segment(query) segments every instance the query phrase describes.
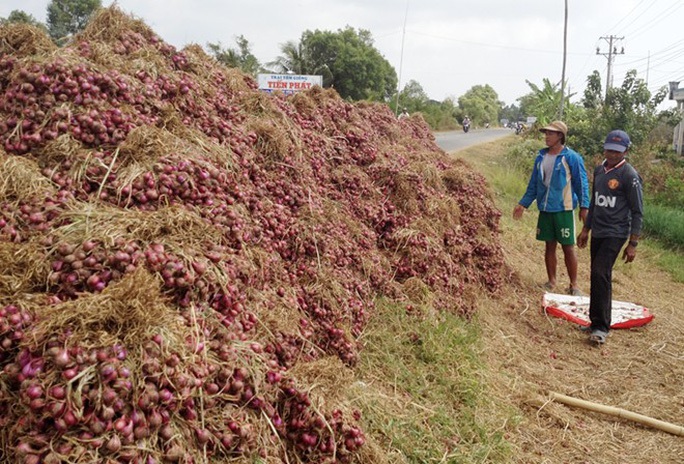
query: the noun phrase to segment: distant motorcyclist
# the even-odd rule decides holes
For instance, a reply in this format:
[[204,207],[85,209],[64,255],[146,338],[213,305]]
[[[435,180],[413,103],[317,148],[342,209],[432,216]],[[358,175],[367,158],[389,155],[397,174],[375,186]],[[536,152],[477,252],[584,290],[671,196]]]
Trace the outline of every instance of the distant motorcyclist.
[[463,129],[466,134],[468,132],[470,128],[471,122],[470,118],[466,115],[463,120],[462,123]]

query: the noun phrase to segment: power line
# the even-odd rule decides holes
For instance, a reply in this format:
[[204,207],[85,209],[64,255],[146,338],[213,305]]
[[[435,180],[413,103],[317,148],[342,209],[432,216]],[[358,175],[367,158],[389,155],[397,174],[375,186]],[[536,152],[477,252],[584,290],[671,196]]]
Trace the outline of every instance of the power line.
[[618,51],[617,44],[616,46],[617,41],[622,41],[625,37],[618,37],[611,35],[607,37],[600,37],[608,43],[608,52],[601,52],[600,48],[597,45],[596,54],[605,56],[608,60],[607,68],[606,87],[606,97],[607,97],[609,88],[612,86],[612,69],[614,57],[619,54],[624,54],[624,47],[621,47]]
[[656,24],[667,18],[671,16],[672,13],[682,7],[684,4],[680,3],[674,3],[648,22],[642,25],[635,30],[629,33],[630,37],[634,38],[646,32]]
[[[659,60],[669,59],[673,54],[680,53],[684,48],[684,38],[670,45],[665,48],[650,54],[652,60],[655,56]],[[622,65],[629,65],[639,63],[644,61],[648,59],[647,57],[642,57],[629,62],[622,63]]]
[[630,67],[634,67],[635,64],[641,70],[644,66],[648,69],[657,69],[661,67],[676,64],[675,60],[683,56],[684,56],[684,49],[670,52],[668,55],[664,55],[658,56],[655,60],[651,54],[650,58],[645,58],[628,63],[622,63],[618,68],[623,69]]
[[[623,32],[625,28],[627,28],[633,24],[642,17],[640,16],[642,15],[637,15],[634,19],[623,28],[622,30]],[[625,18],[630,14],[636,10],[645,0],[642,0]],[[646,8],[646,10],[649,10],[653,4],[655,4],[657,0],[653,0]]]
[[633,12],[637,10],[639,6],[645,2],[647,0],[641,0],[631,11],[624,16],[611,28],[608,30],[616,30],[620,23],[629,17]]
[[[457,42],[469,45],[474,45],[509,50],[514,50],[538,53],[557,54],[562,53],[557,50],[552,50],[534,49],[504,45],[469,41],[431,34],[421,32],[417,31],[409,30],[410,33],[421,36],[454,42]],[[568,53],[571,55],[584,55],[584,53],[579,53]]]

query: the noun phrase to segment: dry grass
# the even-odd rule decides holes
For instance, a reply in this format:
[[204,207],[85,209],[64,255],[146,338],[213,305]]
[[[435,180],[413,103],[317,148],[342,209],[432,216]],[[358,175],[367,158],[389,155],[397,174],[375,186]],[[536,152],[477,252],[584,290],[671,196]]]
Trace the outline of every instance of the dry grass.
[[[489,300],[481,306],[477,317],[482,326],[484,341],[484,357],[490,363],[485,375],[491,390],[493,409],[488,413],[506,415],[512,406],[520,416],[520,425],[507,428],[507,437],[512,445],[515,463],[680,463],[684,454],[684,439],[622,419],[570,407],[549,401],[551,391],[631,411],[682,426],[684,422],[684,315],[684,285],[676,283],[663,271],[656,267],[646,244],[641,246],[637,260],[629,265],[619,262],[615,265],[613,291],[615,299],[638,302],[650,308],[656,317],[650,325],[640,329],[614,331],[601,349],[588,344],[585,335],[569,322],[546,316],[541,310],[542,291],[538,286],[545,281],[542,244],[534,240],[535,213],[527,213],[521,222],[513,222],[509,215],[517,198],[500,198],[497,205],[505,212],[502,221],[502,241],[506,261],[516,274],[518,283],[509,285],[500,300]],[[471,151],[458,152],[457,156],[473,161],[477,168],[487,176],[503,153],[495,143],[479,147],[476,154]],[[589,291],[589,252],[579,249],[579,282],[585,292]],[[559,253],[559,283],[567,282],[562,255]]]
[[27,158],[7,155],[5,151],[0,148],[0,200],[5,201],[23,200],[32,198],[50,196],[55,194],[57,190],[53,184],[44,176],[40,172],[39,166],[33,161]]
[[161,294],[160,283],[156,277],[144,269],[140,268],[132,274],[106,288],[102,293],[85,295],[80,298],[51,306],[43,305],[35,309],[40,318],[32,335],[36,340],[46,340],[67,328],[72,330],[70,340],[88,348],[112,345],[120,341],[124,342],[126,346],[142,346],[157,331],[163,326],[176,336],[170,339],[175,347],[183,347],[183,335],[186,330],[180,317],[175,309],[165,301]]
[[49,39],[44,30],[37,26],[21,23],[8,23],[0,26],[0,55],[8,54],[18,57],[26,57],[36,55],[48,54],[57,50],[57,46]]

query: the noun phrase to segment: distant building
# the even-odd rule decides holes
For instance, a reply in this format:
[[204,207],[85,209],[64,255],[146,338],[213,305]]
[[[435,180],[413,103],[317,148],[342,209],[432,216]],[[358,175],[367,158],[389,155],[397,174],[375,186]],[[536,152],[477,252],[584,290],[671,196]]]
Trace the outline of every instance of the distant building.
[[[678,110],[681,116],[684,116],[684,89],[679,89],[679,81],[669,83],[670,87],[669,100],[676,100]],[[684,122],[680,121],[678,125],[675,127],[673,135],[673,148],[677,154],[681,156],[683,154],[684,134]]]

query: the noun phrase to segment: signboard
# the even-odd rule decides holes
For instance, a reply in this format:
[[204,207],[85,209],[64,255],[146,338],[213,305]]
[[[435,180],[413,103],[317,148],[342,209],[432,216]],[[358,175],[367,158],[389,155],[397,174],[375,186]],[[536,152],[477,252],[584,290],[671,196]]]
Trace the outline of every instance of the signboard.
[[257,79],[259,90],[267,92],[280,91],[286,94],[292,94],[301,91],[310,89],[315,85],[322,86],[322,76],[318,75],[305,75],[283,74],[258,74]]
[[671,98],[669,99],[673,99],[677,101],[681,101],[684,100],[684,88],[680,89],[675,89],[671,91]]

